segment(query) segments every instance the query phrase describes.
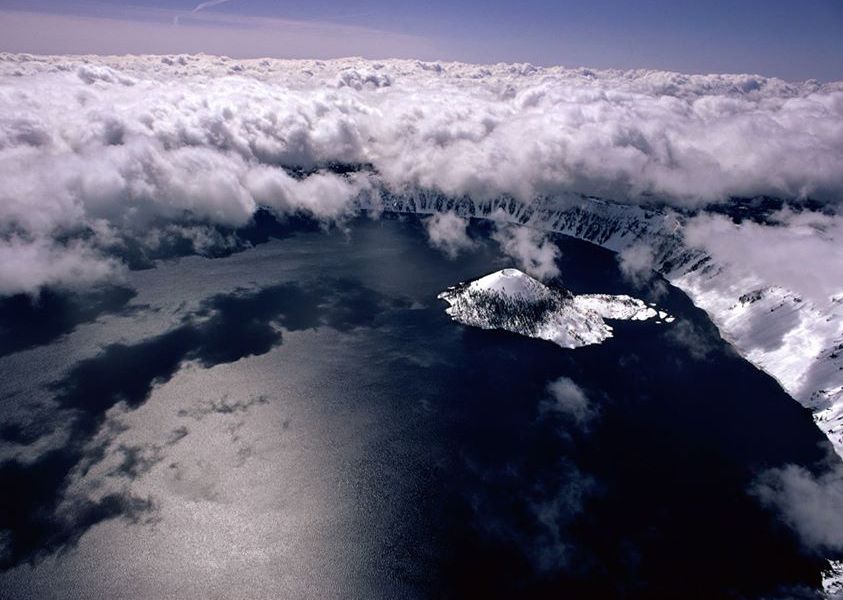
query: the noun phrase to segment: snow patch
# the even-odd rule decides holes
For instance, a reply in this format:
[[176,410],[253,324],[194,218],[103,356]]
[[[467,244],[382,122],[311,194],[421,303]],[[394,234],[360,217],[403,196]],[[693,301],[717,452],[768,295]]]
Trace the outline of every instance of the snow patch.
[[822,572],[822,586],[825,597],[831,600],[843,598],[843,561],[829,561],[829,568]]
[[605,320],[646,320],[657,316],[658,311],[641,300],[624,295],[609,295],[601,294],[575,295],[567,290],[548,286],[517,269],[508,268],[490,274],[473,281],[450,288],[437,296],[450,304],[446,311],[455,321],[466,325],[487,329],[500,329],[552,342],[564,348],[573,348],[600,343],[613,336],[613,329]]

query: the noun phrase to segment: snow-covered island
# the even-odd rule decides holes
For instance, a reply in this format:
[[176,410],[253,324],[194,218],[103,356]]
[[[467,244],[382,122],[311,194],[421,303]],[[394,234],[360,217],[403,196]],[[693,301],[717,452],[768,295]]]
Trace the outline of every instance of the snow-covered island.
[[[506,199],[476,201],[469,198],[449,198],[438,193],[420,191],[392,199],[390,211],[423,215],[450,212],[466,217],[523,225],[580,239],[617,253],[643,246],[652,252],[652,269],[689,296],[695,305],[707,313],[725,339],[746,359],[775,378],[794,399],[812,411],[816,423],[833,444],[838,455],[843,457],[843,293],[837,293],[823,300],[807,295],[809,284],[790,288],[770,282],[738,263],[718,260],[703,245],[687,243],[684,231],[691,218],[669,208],[645,207],[590,197],[558,197],[527,203]],[[813,271],[806,265],[806,274]]]
[[648,305],[641,300],[625,295],[588,294],[576,295],[567,290],[548,286],[517,269],[507,268],[490,274],[470,282],[462,283],[443,292],[438,297],[451,305],[445,310],[454,320],[466,325],[487,329],[500,329],[531,337],[550,341],[564,348],[573,348],[600,343],[612,336],[613,329],[605,320],[645,320],[659,317],[670,323],[674,318]]

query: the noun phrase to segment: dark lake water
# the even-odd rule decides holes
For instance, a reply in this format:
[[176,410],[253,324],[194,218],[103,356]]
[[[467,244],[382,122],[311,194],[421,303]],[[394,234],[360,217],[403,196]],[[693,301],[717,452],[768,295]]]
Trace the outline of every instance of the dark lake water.
[[[511,265],[490,242],[452,261],[427,246],[422,226],[414,219],[357,220],[347,232],[298,231],[245,252],[218,259],[189,258],[134,272],[118,290],[82,300],[52,298],[45,305],[65,316],[46,325],[37,308],[5,304],[5,324],[31,333],[5,345],[0,365],[4,451],[0,474],[3,496],[0,595],[11,598],[82,597],[163,598],[730,598],[793,597],[801,586],[817,587],[826,561],[801,551],[797,539],[748,492],[759,472],[788,463],[811,466],[821,462],[829,447],[807,413],[766,376],[732,352],[703,314],[675,289],[656,299],[624,282],[609,251],[560,237],[562,282],[574,292],[629,293],[656,302],[678,318],[675,323],[620,322],[607,343],[573,350],[503,332],[473,330],[450,321],[436,295],[450,285]],[[589,419],[580,421],[554,408],[546,386],[568,377],[587,396]]]

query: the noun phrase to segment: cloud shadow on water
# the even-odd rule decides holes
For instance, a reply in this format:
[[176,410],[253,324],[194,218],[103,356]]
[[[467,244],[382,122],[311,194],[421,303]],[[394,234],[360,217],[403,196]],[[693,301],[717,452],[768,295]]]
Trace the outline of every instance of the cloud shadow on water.
[[[6,530],[4,547],[0,548],[0,569],[6,569],[25,561],[31,561],[75,542],[89,528],[106,519],[122,517],[137,521],[155,508],[152,500],[123,495],[110,495],[96,501],[85,498],[67,498],[67,491],[75,472],[101,460],[103,447],[91,448],[90,443],[104,422],[106,412],[121,401],[132,410],[147,400],[154,386],[168,381],[185,362],[194,361],[207,368],[266,353],[282,343],[282,330],[295,331],[327,327],[340,331],[375,326],[380,315],[389,309],[403,307],[405,302],[387,298],[372,290],[346,280],[330,280],[304,286],[294,283],[285,283],[256,290],[242,290],[212,297],[174,329],[133,344],[111,344],[93,357],[80,362],[51,387],[57,403],[72,414],[67,441],[63,447],[47,452],[31,463],[10,460],[0,464],[0,480],[4,488],[15,492],[0,495],[0,531]],[[123,469],[120,474],[131,475],[133,469]]]
[[128,303],[137,295],[134,290],[121,286],[109,286],[81,292],[71,292],[48,289],[44,289],[35,297],[24,294],[20,294],[0,299],[0,357],[52,342],[61,337],[74,331],[78,325],[91,322],[106,314],[127,314],[133,310]]

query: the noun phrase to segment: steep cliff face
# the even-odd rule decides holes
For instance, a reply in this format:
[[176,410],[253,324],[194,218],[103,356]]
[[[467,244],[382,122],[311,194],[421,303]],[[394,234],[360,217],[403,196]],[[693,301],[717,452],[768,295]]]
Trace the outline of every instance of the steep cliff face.
[[467,198],[453,199],[431,192],[419,191],[397,197],[386,195],[385,208],[390,211],[423,214],[452,211],[459,215],[519,224],[584,240],[617,252],[639,245],[645,245],[653,255],[653,267],[671,283],[688,294],[696,305],[706,311],[723,336],[743,356],[776,379],[793,398],[813,411],[816,423],[829,438],[839,455],[843,456],[843,295],[832,296],[825,302],[807,299],[801,291],[772,285],[732,265],[718,264],[703,249],[689,246],[683,234],[686,217],[671,211],[616,203],[595,198],[576,196],[548,199],[527,205],[510,198],[476,202]]

